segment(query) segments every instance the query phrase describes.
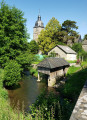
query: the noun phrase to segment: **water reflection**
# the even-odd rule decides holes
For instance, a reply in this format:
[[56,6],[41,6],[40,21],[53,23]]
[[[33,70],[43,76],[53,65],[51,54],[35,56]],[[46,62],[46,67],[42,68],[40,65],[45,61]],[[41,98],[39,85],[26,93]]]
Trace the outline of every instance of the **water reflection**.
[[20,82],[20,85],[21,87],[17,89],[13,90],[8,90],[8,95],[10,99],[10,102],[11,106],[16,107],[20,106],[19,107],[21,111],[23,106],[24,106],[24,110],[27,111],[29,110],[29,106],[33,103],[34,103],[37,97],[41,92],[43,89],[47,89],[47,87],[46,83],[38,83],[36,78],[29,75],[27,75],[23,78],[24,80]]

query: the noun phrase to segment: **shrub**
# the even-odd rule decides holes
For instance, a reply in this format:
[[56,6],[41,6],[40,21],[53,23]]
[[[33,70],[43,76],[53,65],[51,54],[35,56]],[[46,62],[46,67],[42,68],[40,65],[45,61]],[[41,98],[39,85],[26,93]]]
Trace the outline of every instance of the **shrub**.
[[19,64],[14,60],[10,60],[9,62],[4,69],[5,70],[4,74],[4,78],[3,78],[5,85],[10,86],[14,85],[15,83],[17,86],[18,83],[21,79],[21,73],[22,69],[21,69]]

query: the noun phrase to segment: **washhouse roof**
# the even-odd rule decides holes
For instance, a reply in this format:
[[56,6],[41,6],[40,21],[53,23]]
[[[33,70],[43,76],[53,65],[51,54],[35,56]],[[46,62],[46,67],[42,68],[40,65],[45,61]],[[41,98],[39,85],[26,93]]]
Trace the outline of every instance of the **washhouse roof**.
[[36,66],[41,67],[42,67],[51,69],[60,67],[65,66],[69,66],[69,63],[65,60],[62,58],[50,57],[48,58],[47,58],[42,61]]

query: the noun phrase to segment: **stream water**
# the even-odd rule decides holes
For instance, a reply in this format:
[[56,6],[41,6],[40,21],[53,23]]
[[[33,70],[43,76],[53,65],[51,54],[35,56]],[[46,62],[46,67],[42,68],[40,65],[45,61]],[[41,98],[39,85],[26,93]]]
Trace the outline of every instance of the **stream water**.
[[20,106],[19,107],[20,110],[25,109],[23,110],[27,112],[28,110],[29,112],[29,106],[34,103],[38,96],[38,94],[39,96],[41,92],[45,89],[47,89],[47,91],[55,91],[55,89],[47,87],[47,84],[42,82],[37,82],[37,79],[34,77],[28,74],[29,75],[25,75],[23,79],[24,79],[24,80],[20,82],[20,87],[14,90],[8,90],[8,94],[11,106],[16,107]]

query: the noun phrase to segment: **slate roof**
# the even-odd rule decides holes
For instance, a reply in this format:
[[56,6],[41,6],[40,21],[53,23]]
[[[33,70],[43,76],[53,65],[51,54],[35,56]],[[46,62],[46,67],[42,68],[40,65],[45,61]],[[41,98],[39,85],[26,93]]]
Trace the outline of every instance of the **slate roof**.
[[50,57],[51,58],[47,58],[42,61],[36,66],[41,67],[42,67],[51,69],[64,66],[69,66],[69,63],[62,58]]
[[82,45],[87,45],[87,40],[84,40],[82,43]]
[[68,53],[72,54],[76,54],[76,52],[69,47],[67,46],[61,45],[57,45],[60,49],[64,51],[64,52],[70,54]]
[[42,16],[38,15],[38,18],[36,22],[35,21],[35,25],[34,28],[38,28],[39,27],[44,28],[44,25],[42,21],[41,22],[41,17]]

